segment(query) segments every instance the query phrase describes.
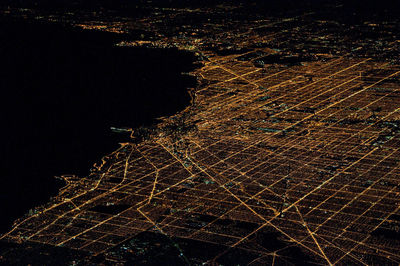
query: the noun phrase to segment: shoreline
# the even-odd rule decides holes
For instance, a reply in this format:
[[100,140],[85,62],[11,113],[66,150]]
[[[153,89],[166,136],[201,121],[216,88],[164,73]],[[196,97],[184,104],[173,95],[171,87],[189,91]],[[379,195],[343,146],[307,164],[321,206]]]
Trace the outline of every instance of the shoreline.
[[[7,194],[3,194],[4,200],[13,201],[18,200],[17,205],[13,206],[13,212],[17,214],[9,216],[6,215],[7,219],[3,219],[2,226],[2,232],[5,233],[10,230],[17,220],[23,219],[30,215],[34,215],[44,205],[46,205],[53,201],[51,199],[57,197],[68,185],[62,177],[66,173],[74,173],[74,175],[79,176],[83,178],[91,174],[90,168],[93,168],[107,156],[120,148],[118,143],[130,141],[130,137],[125,134],[121,134],[112,132],[111,127],[129,126],[130,124],[126,122],[118,125],[118,122],[111,122],[111,119],[110,122],[106,122],[105,124],[109,123],[107,127],[102,127],[96,126],[95,131],[93,131],[93,134],[98,134],[100,129],[102,133],[101,135],[95,136],[93,141],[89,135],[85,133],[87,135],[86,140],[82,140],[82,145],[88,141],[93,142],[96,139],[100,140],[102,146],[104,146],[104,140],[108,143],[103,149],[108,150],[104,156],[104,152],[95,152],[100,154],[91,157],[87,159],[87,167],[82,166],[85,164],[86,160],[81,160],[82,164],[77,172],[69,167],[65,166],[63,171],[62,169],[57,170],[57,167],[53,167],[55,171],[49,169],[48,172],[52,171],[52,177],[48,174],[40,174],[40,178],[36,178],[39,180],[42,179],[42,180],[46,179],[45,186],[52,187],[49,189],[45,189],[46,192],[36,192],[40,194],[30,196],[21,194],[21,198],[14,199],[16,195],[14,190],[19,191],[21,190],[19,185],[14,185],[17,189],[8,189]],[[114,45],[110,45],[108,49],[119,50],[118,54],[121,54],[121,56],[125,53],[132,54],[133,50],[135,55],[135,53],[140,54],[142,51],[150,55],[154,58],[161,56],[165,62],[168,60],[172,60],[172,58],[168,59],[168,58],[175,54],[179,55],[178,57],[184,58],[188,58],[193,55],[176,50],[157,48],[153,49],[146,47],[132,48],[128,48],[114,47]],[[193,76],[188,79],[188,76],[182,73],[188,71],[188,67],[191,72],[195,67],[196,60],[192,60],[190,65],[185,66],[185,68],[180,71],[173,74],[180,79],[177,83],[176,87],[179,88],[175,92],[167,92],[172,93],[171,96],[166,96],[167,99],[172,97],[183,89],[182,85],[186,82],[185,93],[191,85],[192,81],[188,81],[191,79],[193,80]],[[160,123],[159,115],[149,115],[145,118],[140,123],[147,121],[145,124],[146,127],[151,127],[156,124]],[[168,110],[162,116],[169,115],[173,108],[178,108],[177,112],[179,112],[186,108],[190,103],[190,99],[184,107],[179,104],[175,107],[171,108],[174,104],[173,102],[169,104]],[[65,27],[63,26],[53,26],[60,24],[55,24],[51,22],[39,22],[40,28],[41,27],[59,27],[60,29],[64,28],[70,30],[72,30],[70,26]],[[40,129],[40,125],[34,125],[36,129],[34,130],[39,132],[44,131],[43,135],[44,134],[55,134],[51,128],[51,126],[45,126],[50,128]],[[92,36],[95,34],[106,34],[108,37],[107,33],[95,32],[91,30],[87,30],[83,31],[76,29],[81,32],[83,32],[79,34],[86,34]],[[3,178],[4,187],[15,184],[11,182]],[[130,125],[136,128],[141,126],[133,120],[127,119],[124,121],[132,121],[134,122]],[[38,185],[43,181],[29,180],[25,186],[30,186],[27,184],[34,182]],[[19,23],[37,24],[38,22],[34,21],[22,21]],[[72,160],[75,154],[70,154],[70,156],[66,155],[64,157],[68,160]],[[21,207],[26,205],[26,198],[30,197],[30,205],[26,207]],[[12,114],[16,117],[23,115],[22,111],[18,111],[18,113]],[[168,91],[168,87],[171,82],[169,80],[165,86],[167,86],[163,91]],[[162,101],[162,96],[160,99],[155,101],[152,105],[157,105],[157,102]],[[14,148],[10,147],[10,151],[16,151],[18,148],[18,146]],[[84,107],[87,104],[83,103],[82,104],[83,111],[88,108]],[[25,180],[20,182],[26,182],[26,179],[24,179],[20,176],[18,180]],[[33,199],[38,195],[42,198],[38,200]],[[70,138],[68,133],[64,133],[66,138]],[[82,146],[83,150],[91,149],[89,145],[87,149]],[[58,142],[61,136],[54,140],[54,141]],[[42,145],[48,145],[46,140]],[[124,115],[123,109],[119,114]],[[143,104],[147,104],[147,100],[145,99]],[[139,99],[138,106],[142,105]],[[59,150],[58,153],[63,153],[63,150]],[[27,138],[26,136],[22,136],[18,138]],[[29,144],[31,145],[35,145],[34,147],[40,144]],[[34,119],[39,119],[41,120],[40,116]],[[112,95],[112,88],[109,94]],[[17,85],[9,83],[13,86],[17,86]],[[11,112],[8,108],[6,112]],[[134,110],[133,108],[132,112],[139,112]],[[16,34],[21,34],[23,33],[16,32]],[[39,168],[36,165],[34,169]],[[70,170],[65,171],[68,167]],[[114,42],[117,43],[118,39]],[[46,168],[45,166],[40,169]],[[58,145],[56,142],[54,145]],[[85,171],[88,174],[84,174]],[[43,195],[47,195],[48,193],[48,197]],[[62,178],[57,178],[57,176],[60,177]],[[42,189],[44,189],[43,186],[42,184]],[[18,36],[14,38],[19,38]],[[110,38],[115,38],[111,36]],[[91,105],[93,106],[93,102]],[[176,113],[174,110],[174,114]],[[40,122],[43,124],[44,122]],[[35,141],[34,139],[31,141]],[[39,155],[40,157],[40,150]],[[117,114],[119,113],[115,112]]]

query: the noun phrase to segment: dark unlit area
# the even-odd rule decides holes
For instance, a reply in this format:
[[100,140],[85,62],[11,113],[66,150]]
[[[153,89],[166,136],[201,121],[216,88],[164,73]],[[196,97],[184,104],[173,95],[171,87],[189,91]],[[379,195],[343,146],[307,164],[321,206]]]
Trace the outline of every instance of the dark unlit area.
[[91,165],[118,147],[118,142],[127,142],[129,134],[114,134],[110,127],[127,127],[132,128],[151,125],[156,117],[172,115],[189,104],[190,99],[186,88],[196,86],[195,78],[180,73],[189,71],[193,68],[192,63],[195,59],[191,53],[171,49],[119,48],[113,45],[128,36],[98,32],[88,32],[78,29],[57,24],[5,20],[1,22],[0,35],[2,40],[0,47],[2,72],[0,84],[2,89],[1,106],[1,122],[3,126],[1,193],[1,201],[14,203],[5,205],[1,229],[6,230],[11,225],[11,221],[26,212],[30,208],[47,201],[50,195],[55,195],[63,182],[56,180],[52,176],[65,174],[88,175]]

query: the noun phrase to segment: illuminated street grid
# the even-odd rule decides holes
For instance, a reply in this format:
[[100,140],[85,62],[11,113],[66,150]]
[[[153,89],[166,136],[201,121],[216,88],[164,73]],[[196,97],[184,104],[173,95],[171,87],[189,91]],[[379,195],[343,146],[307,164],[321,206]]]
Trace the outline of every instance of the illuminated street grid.
[[[400,67],[368,58],[349,58],[345,56],[334,56],[323,61],[304,62],[300,65],[286,66],[273,64],[255,68],[254,63],[257,57],[247,60],[237,59],[258,50],[264,56],[275,52],[267,48],[258,48],[242,54],[220,56],[210,51],[200,51],[208,57],[194,73],[200,81],[191,106],[176,116],[167,119],[159,125],[159,130],[148,139],[137,144],[125,143],[114,153],[104,158],[103,164],[87,178],[68,177],[69,185],[50,203],[35,214],[20,221],[2,238],[14,242],[30,241],[88,251],[97,254],[104,253],[142,232],[147,231],[224,246],[226,250],[209,261],[216,261],[232,248],[241,249],[259,255],[250,264],[264,264],[285,263],[285,257],[280,255],[287,248],[295,245],[319,264],[363,264],[396,265],[400,263],[399,238],[386,236],[400,234],[394,228],[400,226],[400,166]],[[278,250],[272,250],[259,244],[258,235],[267,232],[277,232],[287,245]],[[95,206],[122,208],[114,213],[100,212]],[[173,124],[189,129],[169,133],[164,129]]]
[[[270,228],[279,232],[293,245],[298,245],[306,252],[320,258],[321,263],[372,263],[376,257],[389,263],[400,263],[398,240],[385,239],[369,234],[378,228],[388,228],[399,222],[399,155],[400,87],[397,79],[400,73],[398,68],[366,59],[354,60],[335,58],[324,63],[319,62],[281,69],[262,69],[253,67],[249,62],[235,62],[234,56],[214,57],[195,73],[213,83],[197,91],[194,105],[185,111],[194,113],[185,123],[197,122],[197,130],[181,136],[174,144],[170,136],[159,136],[137,145],[127,144],[111,155],[98,174],[95,182],[88,179],[73,182],[60,196],[59,202],[22,221],[3,237],[13,241],[32,241],[100,253],[145,230],[154,230],[165,234],[251,250],[262,255],[256,262],[263,263],[276,259],[274,253],[253,243],[256,232]],[[95,205],[130,205],[126,210],[114,215],[91,211]],[[256,226],[243,227],[225,226],[227,220],[246,222]],[[211,218],[205,222],[197,221],[198,215],[206,215]],[[312,81],[305,76],[312,72]],[[366,75],[371,70],[378,74]]]

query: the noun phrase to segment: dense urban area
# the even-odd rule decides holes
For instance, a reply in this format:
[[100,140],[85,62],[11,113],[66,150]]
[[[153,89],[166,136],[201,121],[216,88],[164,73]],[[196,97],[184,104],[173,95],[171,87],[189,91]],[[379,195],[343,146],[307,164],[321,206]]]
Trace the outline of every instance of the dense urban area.
[[71,10],[5,7],[1,12],[5,17],[59,23],[80,29],[111,32],[121,36],[115,46],[125,50],[130,47],[173,48],[192,52],[196,57],[196,70],[184,74],[196,77],[198,86],[188,89],[192,101],[186,109],[170,117],[161,117],[159,123],[149,127],[113,129],[122,134],[131,134],[131,139],[94,166],[88,177],[64,176],[67,185],[45,205],[37,207],[15,222],[12,228],[0,237],[9,246],[0,253],[0,261],[25,263],[32,254],[44,261],[53,259],[52,254],[62,257],[71,265],[106,263],[158,264],[167,262],[172,265],[267,265],[298,264],[323,265],[398,265],[400,261],[400,61],[400,19],[390,10],[327,1],[323,4],[282,7],[232,2],[208,7],[196,6],[166,6],[148,3],[132,16],[121,9]]

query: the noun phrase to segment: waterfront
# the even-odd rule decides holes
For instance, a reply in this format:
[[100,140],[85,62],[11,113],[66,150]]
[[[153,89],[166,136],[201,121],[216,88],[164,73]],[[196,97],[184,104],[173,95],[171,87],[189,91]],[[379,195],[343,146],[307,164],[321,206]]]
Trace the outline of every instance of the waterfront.
[[32,208],[48,201],[50,196],[55,196],[65,182],[53,178],[67,173],[85,177],[94,163],[99,162],[102,157],[119,147],[119,142],[127,142],[129,134],[120,134],[113,132],[110,128],[150,126],[158,117],[171,115],[185,108],[191,102],[186,88],[196,86],[195,78],[180,74],[192,70],[194,57],[191,53],[170,49],[124,48],[113,47],[120,39],[129,37],[109,33],[78,30],[71,27],[30,21],[15,20],[2,23],[1,32],[2,38],[1,49],[3,73],[1,83],[3,94],[1,106],[3,131],[2,157],[1,198],[5,210],[0,229],[4,232],[10,228],[12,221],[26,213]]

